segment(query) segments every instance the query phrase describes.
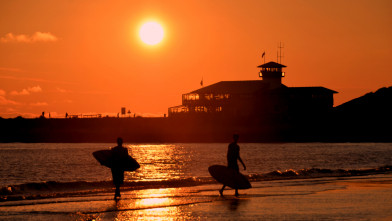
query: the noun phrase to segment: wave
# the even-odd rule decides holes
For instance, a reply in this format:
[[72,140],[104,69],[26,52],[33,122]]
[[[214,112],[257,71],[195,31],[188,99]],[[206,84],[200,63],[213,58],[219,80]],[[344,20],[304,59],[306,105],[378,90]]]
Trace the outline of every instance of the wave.
[[[48,198],[65,197],[80,196],[99,193],[113,192],[114,187],[111,181],[103,181],[95,182],[83,181],[67,182],[47,181],[49,182],[29,183],[18,185],[11,185],[0,188],[0,202],[8,201],[40,199]],[[392,172],[392,166],[388,165],[370,169],[345,170],[341,169],[322,169],[318,168],[302,169],[297,171],[293,170],[279,171],[273,171],[263,174],[256,174],[246,175],[251,182],[276,180],[295,179],[307,179],[329,177],[339,177],[362,176]],[[217,183],[212,177],[193,177],[189,178],[158,181],[140,181],[124,182],[123,188],[126,190],[140,189],[168,188],[198,186],[199,185]]]
[[370,175],[384,173],[392,172],[392,166],[389,165],[368,169],[354,169],[350,170],[336,169],[323,169],[317,168],[303,169],[296,171],[291,169],[283,172],[279,171],[274,171],[264,174],[259,174],[249,175],[249,180],[252,181],[275,180],[288,179],[308,179],[312,178],[335,177],[340,177],[361,176]]
[[[18,185],[11,185],[0,188],[0,202],[8,201],[40,199],[62,197],[81,196],[90,194],[112,192],[114,191],[114,186],[112,181],[105,181],[93,182],[85,181],[67,182],[47,181],[49,182],[29,183]],[[200,185],[214,182],[213,178],[186,178],[182,179],[178,179],[159,181],[139,181],[125,182],[122,186],[124,190],[141,189],[147,189],[175,187],[186,187]]]

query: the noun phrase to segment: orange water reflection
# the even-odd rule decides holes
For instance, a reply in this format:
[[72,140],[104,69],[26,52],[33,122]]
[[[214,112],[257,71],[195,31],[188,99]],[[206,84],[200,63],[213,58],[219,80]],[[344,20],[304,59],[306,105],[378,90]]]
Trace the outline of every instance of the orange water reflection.
[[[167,189],[159,189],[137,190],[126,193],[131,195],[130,199],[121,200],[117,202],[116,207],[118,211],[116,213],[115,220],[133,220],[137,219],[146,220],[164,220],[183,219],[181,220],[192,219],[192,215],[189,211],[185,212],[179,205],[187,204],[193,202],[193,198],[187,197],[187,192],[180,188],[169,188]],[[174,197],[176,196],[183,196],[181,197]]]
[[[185,211],[180,205],[187,205],[200,202],[211,201],[209,197],[199,195],[194,191],[190,191],[189,188],[160,188],[155,189],[151,189],[133,190],[122,193],[123,199],[117,202],[115,206],[117,211],[113,220],[133,220],[137,219],[146,220],[175,220],[179,219],[183,220],[194,219],[189,211]],[[191,176],[190,161],[195,158],[197,153],[191,149],[176,145],[128,145],[129,150],[129,154],[137,160],[142,167],[135,172],[126,172],[125,176],[126,182],[139,181],[161,181],[182,179]]]
[[120,211],[117,215],[115,220],[169,220],[193,220],[193,219],[190,212],[186,213],[183,212],[181,207],[169,206],[171,207],[157,208],[143,210],[125,211]]
[[136,196],[139,198],[148,198],[146,197],[155,198],[159,198],[177,195],[181,194],[182,195],[186,194],[186,191],[183,190],[183,188],[163,188],[161,189],[153,189],[139,190],[136,192]]
[[138,180],[159,181],[173,179],[178,179],[184,177],[184,171],[185,164],[191,160],[191,153],[183,147],[176,145],[128,145],[129,149],[129,153],[138,161],[142,168],[134,172],[126,172],[126,181]]

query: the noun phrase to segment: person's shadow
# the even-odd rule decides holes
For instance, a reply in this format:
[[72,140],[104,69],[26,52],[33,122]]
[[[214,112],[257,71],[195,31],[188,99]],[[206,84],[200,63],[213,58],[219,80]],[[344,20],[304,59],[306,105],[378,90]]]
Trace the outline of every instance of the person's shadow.
[[232,198],[234,199],[228,200],[229,204],[229,210],[232,211],[236,211],[240,205],[241,204],[241,200],[237,198]]

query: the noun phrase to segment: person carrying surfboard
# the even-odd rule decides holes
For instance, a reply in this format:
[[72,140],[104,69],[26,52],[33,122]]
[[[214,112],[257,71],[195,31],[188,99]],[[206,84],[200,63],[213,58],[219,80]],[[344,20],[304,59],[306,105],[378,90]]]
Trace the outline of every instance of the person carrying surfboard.
[[113,181],[116,188],[115,195],[114,199],[117,200],[117,197],[121,197],[120,192],[120,187],[124,181],[124,171],[136,171],[140,166],[138,162],[128,154],[127,148],[123,147],[123,140],[120,136],[117,140],[117,146],[110,149],[111,150],[104,149],[106,150],[99,150],[92,153],[95,159],[102,165],[110,168],[112,173]]
[[124,179],[124,168],[119,163],[117,164],[114,162],[121,162],[121,159],[128,157],[128,149],[122,146],[123,142],[123,140],[120,136],[118,139],[117,137],[117,142],[118,146],[112,148],[111,151],[111,160],[113,163],[111,169],[112,174],[113,182],[116,188],[115,193],[115,197],[113,198],[121,197],[120,191],[120,187],[123,183]]
[[[239,172],[239,168],[238,166],[237,159],[241,162],[244,168],[245,171],[246,169],[246,167],[242,160],[240,156],[240,148],[238,144],[237,144],[239,137],[239,135],[238,134],[234,134],[233,137],[233,142],[229,144],[228,148],[227,157],[228,167],[235,170]],[[219,190],[220,195],[223,195],[223,191],[226,186],[224,184],[221,190]],[[238,189],[235,189],[235,195],[238,196]]]

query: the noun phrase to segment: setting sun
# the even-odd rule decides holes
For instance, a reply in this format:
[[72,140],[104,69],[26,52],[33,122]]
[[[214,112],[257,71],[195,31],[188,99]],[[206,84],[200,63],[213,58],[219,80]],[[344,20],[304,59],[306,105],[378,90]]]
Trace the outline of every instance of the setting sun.
[[163,28],[158,23],[154,22],[147,22],[141,27],[140,32],[140,36],[143,42],[150,45],[154,45],[159,43],[163,39],[164,33]]

